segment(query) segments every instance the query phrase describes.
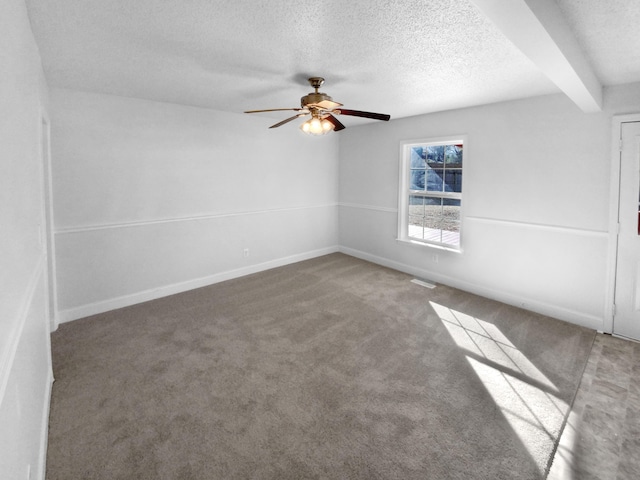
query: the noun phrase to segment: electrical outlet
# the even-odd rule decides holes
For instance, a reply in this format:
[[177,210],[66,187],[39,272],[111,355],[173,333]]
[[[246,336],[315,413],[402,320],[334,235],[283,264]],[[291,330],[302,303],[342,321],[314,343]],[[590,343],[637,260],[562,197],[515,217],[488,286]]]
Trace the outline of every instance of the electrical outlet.
[[249,250],[248,248],[244,248],[243,253],[243,257],[245,258],[249,256]]

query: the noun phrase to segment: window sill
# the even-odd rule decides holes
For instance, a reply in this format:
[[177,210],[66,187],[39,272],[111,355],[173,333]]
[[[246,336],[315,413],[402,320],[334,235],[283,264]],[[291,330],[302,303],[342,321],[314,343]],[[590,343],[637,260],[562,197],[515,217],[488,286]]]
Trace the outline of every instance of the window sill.
[[416,240],[407,239],[401,238],[396,238],[396,242],[414,246],[421,247],[425,247],[431,249],[442,251],[452,252],[453,253],[462,254],[462,249],[457,247],[449,246],[443,244],[439,244],[423,242]]

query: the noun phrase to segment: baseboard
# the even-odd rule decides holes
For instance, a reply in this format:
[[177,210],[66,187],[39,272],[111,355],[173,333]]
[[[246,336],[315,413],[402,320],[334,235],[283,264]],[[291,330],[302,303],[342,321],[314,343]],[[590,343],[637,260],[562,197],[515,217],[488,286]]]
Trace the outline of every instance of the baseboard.
[[374,255],[362,251],[341,246],[338,250],[342,253],[422,278],[427,278],[432,281],[478,295],[510,305],[595,330],[602,329],[603,319],[593,315],[521,296],[507,293],[480,285],[412,266]]
[[294,255],[215,274],[208,276],[135,293],[60,311],[58,315],[59,323],[63,323],[148,301],[198,288],[255,273],[340,251],[338,245]]
[[61,311],[58,316],[59,323],[63,323],[179,293],[251,274],[337,252],[342,253],[422,278],[427,278],[433,281],[521,308],[596,330],[602,330],[602,318],[582,312],[524,297],[507,293],[445,275],[398,262],[344,246],[333,246],[273,260],[200,278],[161,287]]

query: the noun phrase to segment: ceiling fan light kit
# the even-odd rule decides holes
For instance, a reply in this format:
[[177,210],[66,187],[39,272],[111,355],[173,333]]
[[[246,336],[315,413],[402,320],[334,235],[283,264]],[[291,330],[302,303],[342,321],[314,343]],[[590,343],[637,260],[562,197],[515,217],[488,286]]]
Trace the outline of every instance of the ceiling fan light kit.
[[323,135],[330,132],[334,130],[334,125],[329,122],[328,120],[317,117],[312,117],[311,119],[303,123],[300,127],[303,132],[314,135]]
[[283,108],[245,111],[245,113],[256,113],[278,111],[294,111],[299,113],[273,125],[268,128],[276,128],[300,117],[304,116],[311,115],[311,118],[303,123],[299,128],[305,133],[313,135],[323,135],[333,131],[339,131],[347,128],[333,115],[347,115],[386,121],[390,120],[390,115],[354,110],[341,109],[342,104],[334,101],[330,96],[318,91],[324,82],[324,78],[320,77],[312,77],[307,80],[315,91],[306,95],[301,98],[301,108]]

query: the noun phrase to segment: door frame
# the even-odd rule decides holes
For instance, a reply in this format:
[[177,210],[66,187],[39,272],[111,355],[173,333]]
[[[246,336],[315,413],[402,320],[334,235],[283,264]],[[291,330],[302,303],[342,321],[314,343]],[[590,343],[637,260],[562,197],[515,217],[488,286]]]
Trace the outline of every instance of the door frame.
[[50,333],[58,329],[57,277],[56,273],[54,213],[53,206],[53,190],[51,148],[51,126],[47,113],[42,110],[40,128],[40,155],[42,178],[42,195],[43,199],[42,212],[42,221],[45,225],[41,226],[44,244],[44,253],[46,260],[45,286],[47,293],[47,302],[46,309]]
[[603,320],[603,332],[613,334],[614,318],[614,305],[616,282],[616,277],[618,250],[618,230],[621,158],[622,148],[621,142],[622,128],[623,123],[640,122],[640,114],[627,114],[612,116],[611,157],[610,194],[609,223],[608,260],[607,283],[608,288],[605,297],[605,308]]

